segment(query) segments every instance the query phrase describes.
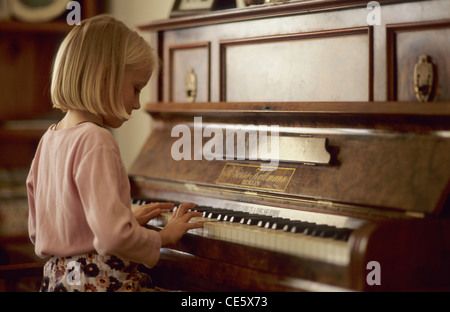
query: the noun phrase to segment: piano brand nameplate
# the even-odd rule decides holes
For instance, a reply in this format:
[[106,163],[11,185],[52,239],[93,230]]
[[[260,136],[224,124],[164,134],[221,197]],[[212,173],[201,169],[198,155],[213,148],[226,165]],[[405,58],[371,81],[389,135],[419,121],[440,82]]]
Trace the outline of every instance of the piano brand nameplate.
[[280,168],[282,167],[274,168],[263,165],[252,165],[228,163],[225,166],[215,184],[222,185],[244,187],[272,191],[285,191],[291,180],[294,174],[296,169],[292,168]]

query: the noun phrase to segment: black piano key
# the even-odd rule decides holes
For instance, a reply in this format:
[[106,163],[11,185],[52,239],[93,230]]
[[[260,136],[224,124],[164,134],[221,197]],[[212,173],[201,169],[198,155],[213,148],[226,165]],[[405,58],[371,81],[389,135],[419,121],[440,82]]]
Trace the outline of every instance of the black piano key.
[[226,221],[227,216],[233,213],[237,213],[235,211],[229,210],[224,210],[222,211],[221,211],[217,217],[217,220],[222,221]]
[[156,202],[161,202],[161,203],[165,202],[172,203],[174,204],[174,208],[170,211],[168,212],[172,212],[172,213],[176,211],[182,203],[173,201],[158,201]]
[[244,212],[241,214],[235,214],[231,216],[230,217],[228,220],[229,222],[234,223],[240,223],[242,219],[251,215],[252,214]]
[[147,201],[143,199],[132,199],[132,203],[133,205],[137,205],[138,206],[147,204]]
[[292,220],[288,222],[287,221],[283,228],[283,231],[287,232],[300,233],[304,230],[306,225],[309,225],[314,224],[312,225],[316,224],[314,223],[298,220]]
[[230,213],[234,211],[230,210],[222,209],[214,209],[216,210],[209,211],[205,213],[204,212],[204,217],[211,219],[218,219],[218,217],[226,213]]
[[321,237],[328,238],[333,237],[335,235],[337,228],[334,226],[330,226],[322,230],[319,236]]
[[316,226],[316,223],[303,221],[299,221],[301,222],[296,222],[296,223],[291,225],[290,230],[291,233],[298,233],[309,234],[312,230],[312,228]]
[[322,233],[326,231],[326,229],[330,226],[323,224],[316,224],[316,225],[309,227],[306,228],[303,233],[307,235],[315,236],[320,237]]
[[330,237],[335,234],[336,227],[332,226],[326,225],[321,224],[314,227],[313,227],[307,231],[309,233],[304,233],[312,236],[321,237]]
[[274,230],[284,230],[285,226],[293,222],[291,221],[293,220],[287,219],[282,218],[282,219],[272,222],[271,227]]
[[271,216],[263,215],[251,215],[241,219],[241,223],[243,224],[252,225],[258,225],[259,222],[263,220],[266,220],[272,218]]
[[206,206],[197,206],[191,209],[191,210],[196,212],[200,212],[204,213],[205,212],[209,212],[216,209],[212,208],[214,207]]
[[[232,213],[228,213],[224,214],[223,221],[227,222],[231,222],[235,223],[240,221],[237,221],[241,219],[244,217],[249,215],[249,213],[245,212],[236,212],[236,211]],[[233,220],[233,221],[230,220],[234,219]],[[236,218],[236,222],[235,220]]]
[[283,231],[287,232],[291,232],[292,227],[297,223],[301,222],[297,220],[291,220],[291,221],[286,223],[283,227]]
[[221,212],[223,213],[219,213],[218,217],[217,215],[217,220],[222,221],[226,221],[227,216],[232,212]]
[[332,238],[337,240],[348,241],[349,237],[351,234],[353,230],[348,228],[337,228]]
[[206,211],[208,212],[204,212],[203,216],[206,218],[213,219],[217,219],[217,218],[220,214],[219,212],[213,211]]
[[[279,223],[288,219],[284,218],[276,217],[277,218],[272,218],[263,222],[263,227],[267,229],[272,229],[272,225],[277,223],[277,222]],[[259,224],[258,225],[259,227]]]
[[213,209],[215,210],[211,210],[205,211],[203,213],[203,217],[206,218],[212,219],[216,219],[219,214],[221,213],[216,210],[218,209]]

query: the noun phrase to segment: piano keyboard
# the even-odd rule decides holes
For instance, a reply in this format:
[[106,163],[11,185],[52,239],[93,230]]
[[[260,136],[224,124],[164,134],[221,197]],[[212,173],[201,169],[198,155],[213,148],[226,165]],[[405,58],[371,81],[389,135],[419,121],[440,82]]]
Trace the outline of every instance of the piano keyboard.
[[[302,220],[297,218],[290,218],[270,215],[266,209],[265,214],[248,211],[204,206],[200,205],[191,210],[202,212],[204,217],[194,218],[190,222],[203,222],[203,228],[189,230],[189,234],[240,244],[318,261],[340,265],[348,265],[350,260],[350,251],[348,239],[352,231],[351,228]],[[150,221],[148,225],[154,227],[161,228],[165,226],[172,216],[173,212],[163,212],[161,216]],[[153,201],[134,200],[132,205],[142,205]]]

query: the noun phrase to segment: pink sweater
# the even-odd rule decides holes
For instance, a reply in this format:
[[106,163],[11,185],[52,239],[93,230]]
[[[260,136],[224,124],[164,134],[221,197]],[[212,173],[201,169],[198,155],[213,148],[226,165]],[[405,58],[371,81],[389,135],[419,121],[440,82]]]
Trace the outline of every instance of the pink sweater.
[[35,251],[38,256],[44,258],[51,256],[71,256],[96,251],[101,255],[114,255],[152,267],[158,262],[161,243],[159,234],[140,226],[131,211],[130,184],[120,154],[118,145],[109,131],[92,123],[84,123],[72,128],[55,131],[53,126],[45,133],[39,145],[28,176],[27,185],[30,211],[29,216],[29,235],[35,246]]

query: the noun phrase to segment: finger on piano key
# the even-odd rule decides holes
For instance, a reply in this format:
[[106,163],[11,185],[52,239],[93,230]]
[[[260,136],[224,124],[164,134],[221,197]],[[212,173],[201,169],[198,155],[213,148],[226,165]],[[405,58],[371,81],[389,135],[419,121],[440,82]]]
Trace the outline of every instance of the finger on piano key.
[[[342,264],[349,262],[349,253],[347,241],[352,230],[347,228],[339,228],[329,225],[281,218],[226,209],[199,206],[191,209],[191,211],[203,212],[205,216],[192,218],[190,222],[203,222],[203,228],[191,230],[187,233],[246,245],[289,254],[296,256]],[[166,225],[172,216],[173,212],[164,212],[157,219],[155,225],[162,227]],[[143,200],[139,203],[145,204]],[[261,227],[257,227],[259,222]]]

